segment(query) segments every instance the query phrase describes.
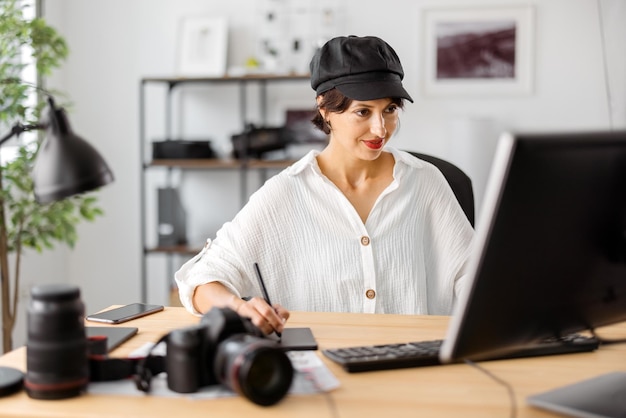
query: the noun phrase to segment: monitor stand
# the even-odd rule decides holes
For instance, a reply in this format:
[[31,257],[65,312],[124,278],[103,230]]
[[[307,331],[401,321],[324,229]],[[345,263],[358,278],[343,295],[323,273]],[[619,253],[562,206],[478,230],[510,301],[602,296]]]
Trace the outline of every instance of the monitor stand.
[[612,372],[552,390],[529,396],[526,401],[532,406],[559,413],[567,416],[579,418],[626,418],[626,372]]

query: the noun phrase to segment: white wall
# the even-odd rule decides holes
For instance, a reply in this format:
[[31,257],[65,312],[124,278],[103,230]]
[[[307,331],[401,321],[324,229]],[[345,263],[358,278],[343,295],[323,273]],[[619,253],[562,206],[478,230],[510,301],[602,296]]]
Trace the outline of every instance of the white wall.
[[[597,5],[602,5],[605,25],[614,126],[626,127],[626,66],[624,54],[626,8],[621,0],[582,0],[488,1],[459,0],[455,1],[343,0],[346,7],[344,34],[377,35],[389,42],[400,55],[406,73],[405,86],[416,102],[407,105],[394,145],[400,148],[418,150],[452,160],[467,170],[474,180],[479,204],[493,145],[500,130],[567,130],[608,128],[609,119]],[[46,19],[68,40],[71,52],[67,62],[49,84],[67,93],[74,104],[70,116],[75,131],[95,145],[112,167],[116,181],[98,194],[106,217],[79,227],[79,241],[73,252],[61,250],[36,260],[29,258],[23,286],[42,281],[69,281],[81,287],[88,312],[111,305],[137,301],[140,297],[140,247],[139,178],[139,82],[142,77],[173,74],[175,67],[177,25],[181,16],[197,14],[226,15],[230,21],[230,65],[241,65],[246,56],[253,53],[254,28],[258,21],[256,0],[231,0],[227,2],[196,0],[51,0],[44,3]],[[532,94],[523,96],[431,98],[423,94],[421,77],[424,53],[420,20],[424,9],[446,5],[457,8],[530,3],[535,9],[533,57],[534,81]],[[238,130],[237,92],[234,87],[204,87],[183,93],[187,118],[177,122],[178,132],[190,137],[210,136],[219,143]],[[189,233],[195,240],[210,234],[238,208],[237,179],[232,175],[192,175],[192,181],[203,181],[205,199],[194,198],[189,218],[198,223]],[[286,103],[313,104],[313,92],[306,83],[269,89],[268,96],[273,118]],[[154,276],[150,292],[150,301],[164,303],[167,271],[164,262],[158,258],[151,261],[151,270]],[[157,90],[150,93],[149,138],[156,139],[163,124]],[[16,344],[23,342],[25,333],[22,325],[15,334]]]

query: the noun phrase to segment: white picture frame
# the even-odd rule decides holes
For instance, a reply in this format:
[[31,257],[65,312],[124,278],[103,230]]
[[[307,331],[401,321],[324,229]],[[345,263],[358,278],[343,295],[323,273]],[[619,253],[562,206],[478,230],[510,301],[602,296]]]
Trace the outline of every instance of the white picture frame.
[[427,9],[423,11],[423,41],[424,46],[423,87],[425,96],[441,97],[452,96],[470,96],[485,97],[499,95],[528,95],[532,93],[533,85],[533,75],[534,11],[531,5],[516,6],[507,6],[487,8],[455,8]]
[[223,77],[226,73],[227,65],[228,23],[226,17],[189,16],[181,20],[178,40],[177,75],[181,77]]

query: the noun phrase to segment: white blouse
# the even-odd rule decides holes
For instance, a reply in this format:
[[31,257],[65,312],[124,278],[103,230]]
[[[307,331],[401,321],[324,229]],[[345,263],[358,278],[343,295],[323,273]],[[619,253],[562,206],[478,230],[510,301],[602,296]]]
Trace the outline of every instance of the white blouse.
[[322,174],[316,160],[317,151],[312,151],[296,163],[270,179],[250,197],[249,201],[233,220],[224,224],[213,241],[209,240],[201,252],[182,266],[175,276],[181,301],[190,313],[199,314],[193,307],[192,298],[196,286],[210,282],[219,281],[239,297],[262,295],[252,264],[259,263],[271,302],[283,305],[287,310],[412,314],[451,315],[455,295],[460,291],[464,266],[469,256],[473,230],[442,174],[437,168],[404,152],[388,147],[395,159],[394,180],[379,196],[364,225],[355,209],[338,188]]

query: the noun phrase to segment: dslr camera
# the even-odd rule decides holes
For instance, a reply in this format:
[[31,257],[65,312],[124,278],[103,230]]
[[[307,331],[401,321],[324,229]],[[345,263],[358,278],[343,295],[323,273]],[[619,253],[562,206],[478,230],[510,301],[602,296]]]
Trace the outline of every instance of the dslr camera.
[[196,392],[202,387],[220,383],[260,405],[267,406],[275,404],[285,396],[292,383],[294,372],[291,362],[281,347],[274,341],[268,338],[247,318],[240,317],[235,311],[224,308],[214,308],[202,317],[199,325],[172,331],[164,337],[167,347],[166,356],[149,356],[139,359],[104,358],[90,355],[96,353],[86,337],[84,322],[84,305],[80,298],[80,291],[76,286],[65,284],[52,284],[33,287],[31,300],[28,309],[27,371],[23,383],[28,396],[37,399],[62,399],[78,396],[85,392],[90,381],[106,381],[134,377],[139,390],[149,391],[151,377],[163,371],[167,372],[168,387],[175,392],[184,393]]
[[248,318],[241,317],[229,308],[213,308],[203,316],[199,324],[191,327],[171,331],[166,339],[167,353],[165,359],[165,367],[167,374],[167,382],[169,389],[181,393],[193,393],[205,386],[221,383],[232,390],[246,397],[258,405],[267,406],[275,404],[285,396],[291,385],[294,373],[292,364],[283,349],[274,341],[265,337],[261,330],[254,326]]

